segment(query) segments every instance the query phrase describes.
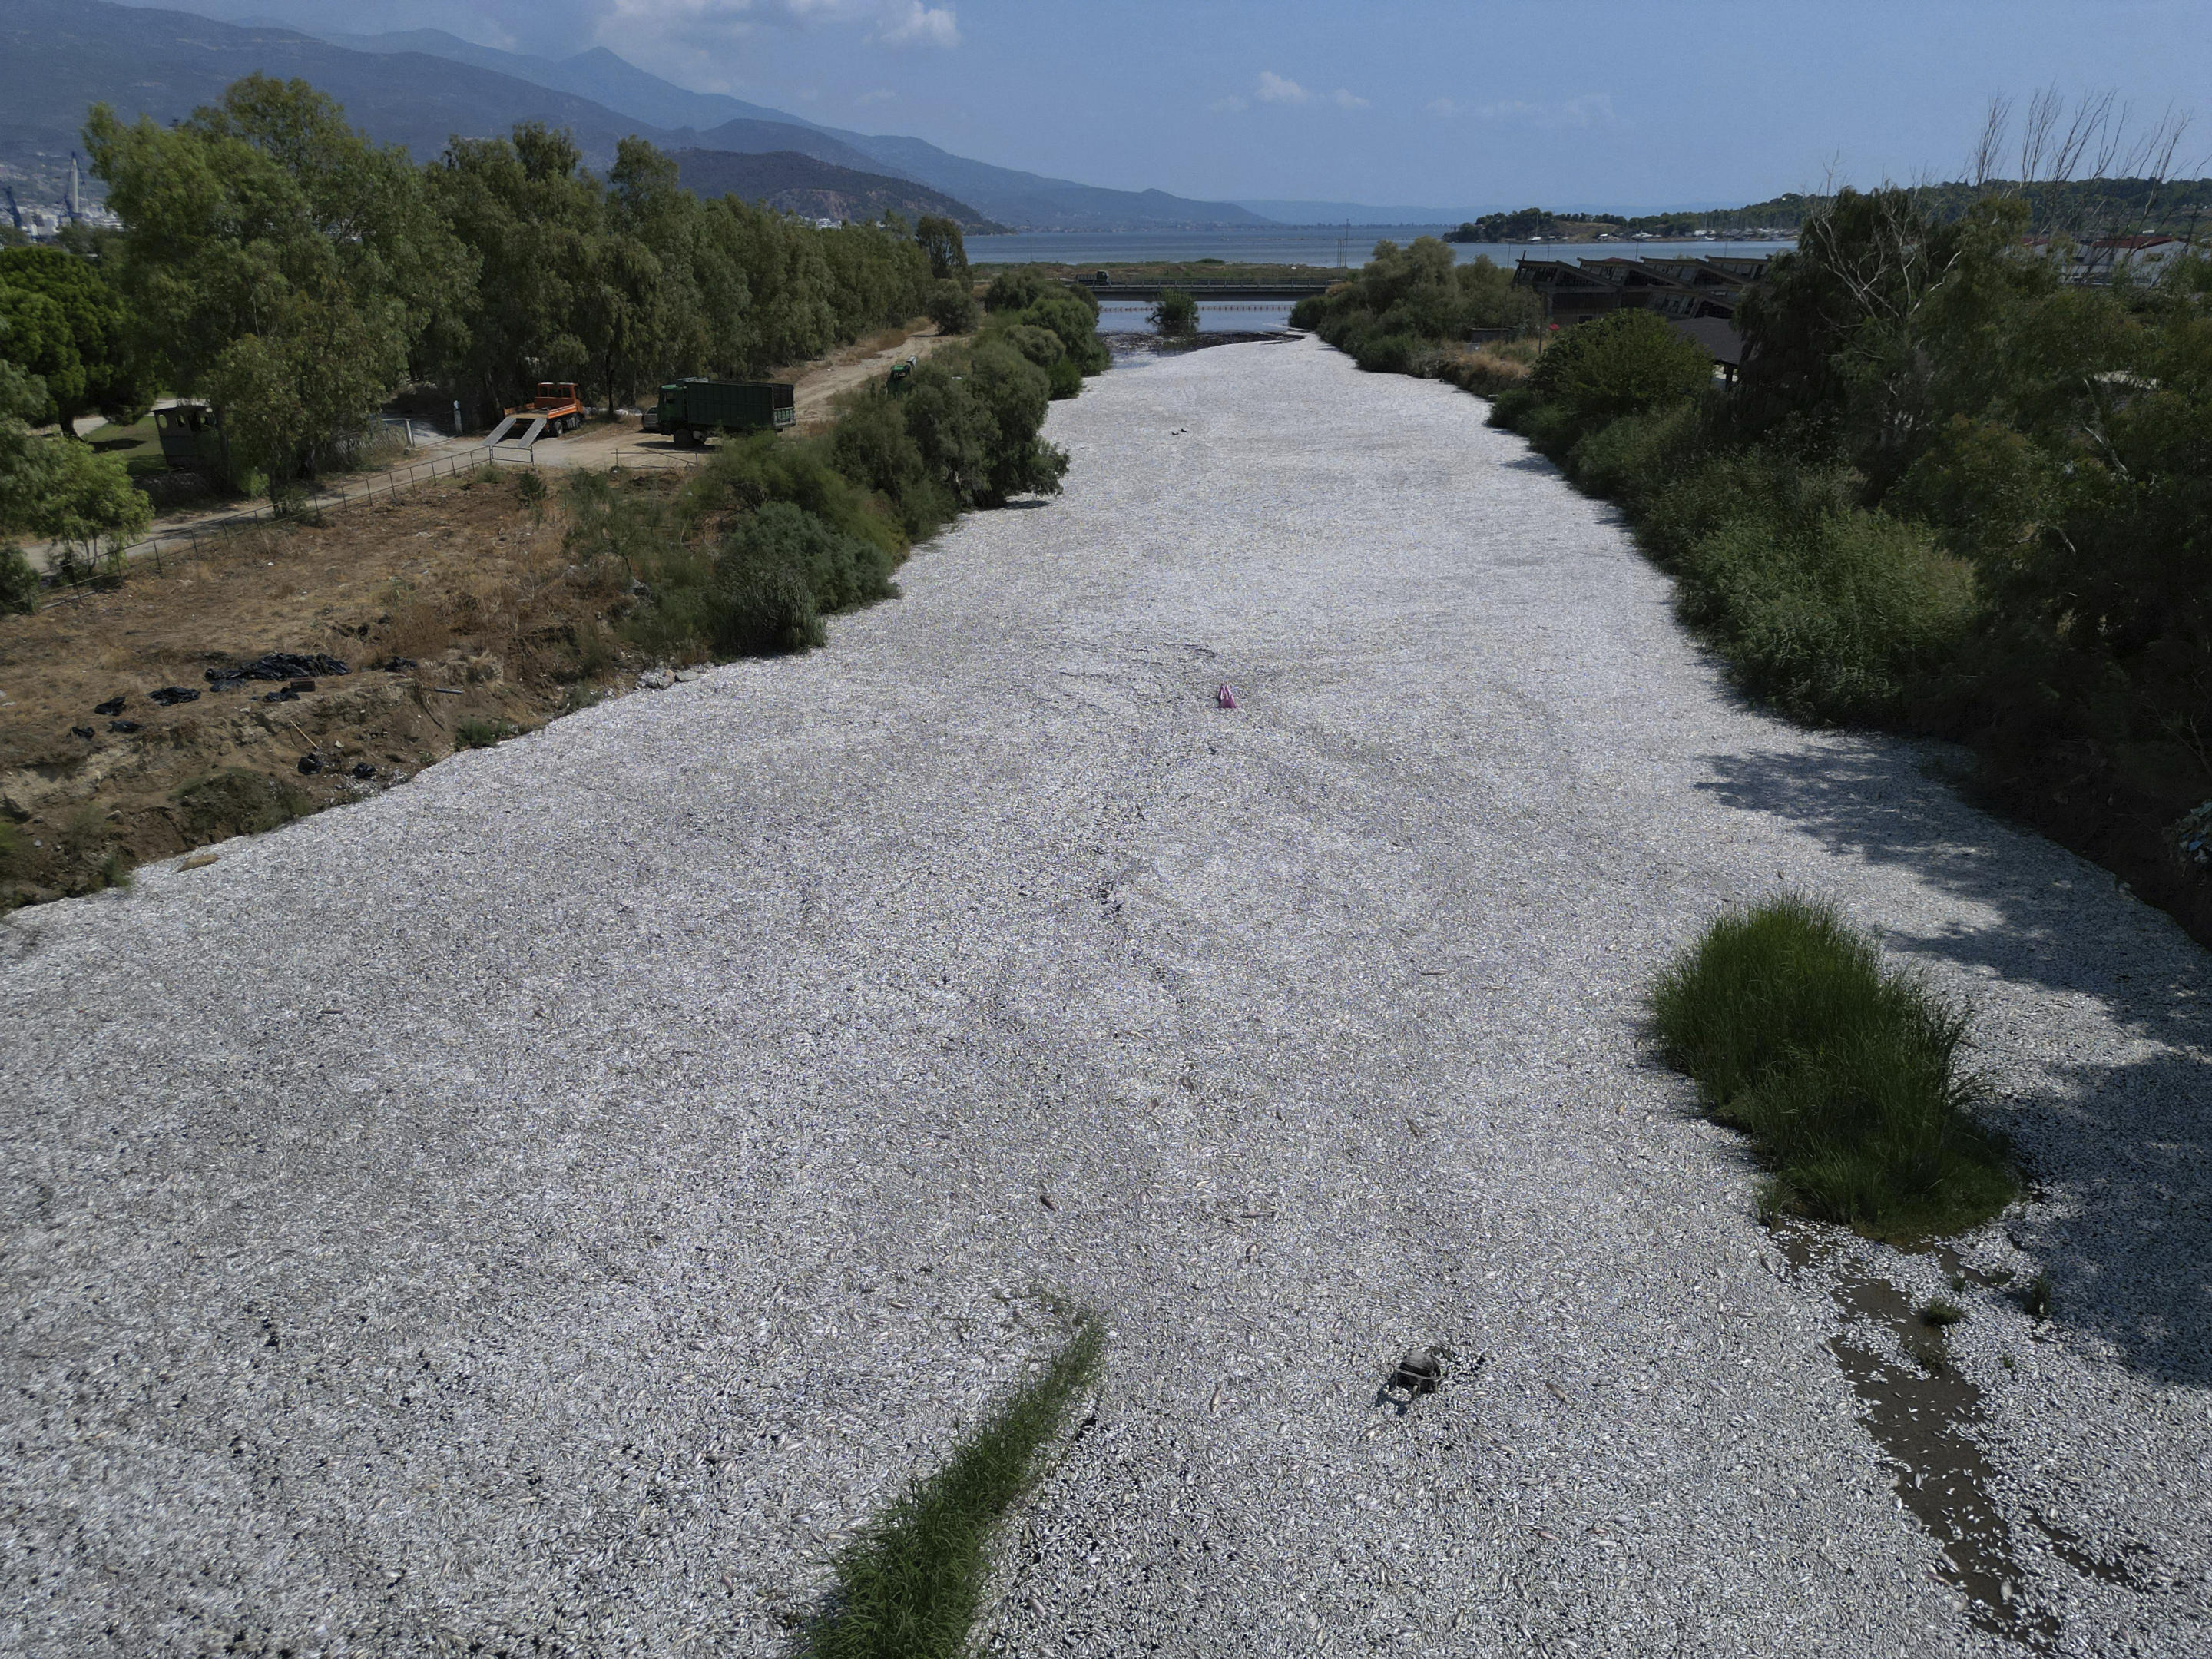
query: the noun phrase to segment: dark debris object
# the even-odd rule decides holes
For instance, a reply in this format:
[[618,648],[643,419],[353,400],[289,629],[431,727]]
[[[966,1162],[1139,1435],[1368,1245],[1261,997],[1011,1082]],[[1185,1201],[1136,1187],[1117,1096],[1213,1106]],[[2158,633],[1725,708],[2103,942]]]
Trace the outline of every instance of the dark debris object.
[[419,665],[416,659],[410,658],[393,656],[371,665],[374,669],[389,672],[397,672],[412,670]]
[[71,734],[87,741],[95,740],[97,735],[94,728],[89,726],[79,726],[71,727]]
[[350,775],[356,780],[366,781],[374,780],[377,775],[376,769],[372,763],[356,763],[350,769]]
[[317,683],[313,678],[301,678],[289,682],[286,689],[293,693],[301,694],[313,692],[317,688]]
[[1430,1346],[1421,1346],[1409,1349],[1398,1363],[1388,1385],[1390,1389],[1404,1390],[1415,1397],[1435,1392],[1445,1376],[1444,1364],[1446,1356],[1443,1351]]
[[96,715],[109,717],[120,715],[127,702],[127,695],[118,695],[101,703],[95,705],[92,711]]
[[148,694],[150,701],[160,706],[169,707],[198,700],[202,695],[202,690],[179,686],[167,686]]
[[289,686],[275,691],[264,694],[261,700],[266,702],[285,702],[297,701],[299,694]]
[[207,669],[204,673],[210,684],[222,687],[246,681],[290,681],[305,678],[343,676],[350,672],[346,664],[328,655],[271,653],[242,666]]
[[309,754],[300,757],[297,768],[301,775],[313,775],[322,772],[324,763],[319,756]]
[[127,720],[115,720],[109,722],[108,730],[112,732],[125,734],[137,733],[144,729],[141,722]]

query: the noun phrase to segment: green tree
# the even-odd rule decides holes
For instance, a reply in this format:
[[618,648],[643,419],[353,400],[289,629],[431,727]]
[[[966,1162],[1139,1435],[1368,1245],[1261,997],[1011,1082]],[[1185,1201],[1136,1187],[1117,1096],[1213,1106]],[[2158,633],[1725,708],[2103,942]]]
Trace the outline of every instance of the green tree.
[[[37,331],[42,337],[39,356],[18,360],[20,366],[43,379],[52,407],[50,417],[59,422],[64,435],[74,436],[74,421],[94,411],[121,425],[142,419],[149,401],[131,334],[130,320],[120,297],[90,262],[58,249],[27,247],[0,252],[0,306],[21,330],[35,309],[52,319]],[[27,330],[15,336],[20,345]]]
[[[85,446],[30,432],[29,422],[51,405],[49,395],[41,383],[0,357],[0,532],[10,530],[61,544],[61,569],[71,578],[99,569],[120,547],[143,532],[152,518],[149,500],[132,486],[122,464]],[[31,599],[24,579],[27,566],[13,546],[0,547],[0,586],[11,609],[27,609]],[[9,333],[0,328],[0,345],[5,345]]]
[[943,335],[967,334],[975,328],[977,307],[970,286],[965,279],[945,279],[933,283],[925,309]]
[[411,352],[440,308],[452,307],[473,275],[466,255],[445,228],[403,149],[378,148],[346,125],[339,106],[304,82],[252,76],[229,87],[222,102],[166,131],[148,119],[125,127],[106,105],[96,106],[85,131],[94,166],[131,238],[120,279],[149,362],[176,391],[207,397],[223,414],[235,466],[261,469],[275,484],[330,465],[410,375]]
[[1590,424],[1636,415],[1695,397],[1712,386],[1713,360],[1705,349],[1685,337],[1654,312],[1635,309],[1617,312],[1568,331],[1546,351],[1528,380],[1532,390],[1562,404],[1581,422]]
[[454,140],[425,174],[432,203],[477,264],[477,282],[452,296],[451,308],[433,323],[440,373],[464,393],[478,415],[489,416],[523,398],[539,380],[586,380],[594,355],[586,338],[582,291],[592,278],[597,242],[605,229],[605,201],[599,183],[580,169],[581,155],[568,135],[525,122],[507,138]]
[[923,215],[917,222],[915,236],[928,259],[931,276],[934,281],[956,280],[964,285],[971,280],[962,229],[957,222],[945,216]]

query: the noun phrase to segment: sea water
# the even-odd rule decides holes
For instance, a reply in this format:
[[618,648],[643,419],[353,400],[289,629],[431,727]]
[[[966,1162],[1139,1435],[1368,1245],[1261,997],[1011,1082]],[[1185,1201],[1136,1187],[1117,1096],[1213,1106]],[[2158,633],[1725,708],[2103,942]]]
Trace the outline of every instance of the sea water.
[[[1213,232],[1066,232],[964,239],[971,263],[1016,263],[1033,258],[1079,267],[1216,258],[1236,264],[1305,264],[1316,283],[1341,276],[1339,241],[1328,240],[1329,228],[1233,229]],[[1784,250],[1790,243],[1686,241],[1450,245],[1461,264],[1481,256],[1509,267],[1522,258],[1568,259],[1614,257],[1758,257]],[[1200,299],[1198,327],[1201,332],[1263,331],[1287,326],[1291,301],[1211,301]],[[1102,300],[1099,330],[1109,333],[1152,332],[1148,300]],[[1405,243],[1449,227],[1431,226],[1357,227],[1350,253],[1354,264],[1362,264],[1378,240]]]
[[[1437,235],[1452,227],[1439,225],[1336,226],[1238,228],[1200,231],[1052,232],[968,236],[964,242],[969,261],[979,264],[1052,263],[1078,266],[1159,262],[1194,262],[1212,257],[1231,264],[1300,264],[1334,270],[1364,264],[1378,241],[1388,240],[1402,246],[1422,235]],[[1596,243],[1452,244],[1455,258],[1463,264],[1481,256],[1507,265],[1522,258],[1562,258],[1694,253],[1714,256],[1772,253],[1790,243],[1698,240],[1638,242],[1623,240]]]

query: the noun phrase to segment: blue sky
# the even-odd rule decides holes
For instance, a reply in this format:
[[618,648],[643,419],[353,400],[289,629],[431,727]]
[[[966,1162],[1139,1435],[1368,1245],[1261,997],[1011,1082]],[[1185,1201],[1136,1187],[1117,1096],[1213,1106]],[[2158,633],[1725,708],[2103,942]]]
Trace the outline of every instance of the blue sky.
[[[1350,0],[167,0],[193,10],[360,33],[435,26],[493,46],[557,56],[602,45],[671,80],[788,109],[827,124],[917,135],[975,158],[1117,187],[1157,187],[1204,198],[1328,198],[1453,208],[1510,204],[1653,206],[1743,201],[1839,182],[1958,176],[1991,94],[2116,90],[2144,123],[2212,89],[2212,0],[1469,0],[1369,5]],[[2212,172],[2211,106],[2183,145],[2182,158]]]

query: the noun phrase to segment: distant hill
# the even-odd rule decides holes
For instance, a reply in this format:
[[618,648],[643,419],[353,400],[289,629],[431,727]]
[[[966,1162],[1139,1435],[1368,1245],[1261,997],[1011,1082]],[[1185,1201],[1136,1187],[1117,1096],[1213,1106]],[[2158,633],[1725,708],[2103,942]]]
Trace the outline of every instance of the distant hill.
[[836,166],[799,152],[735,153],[702,149],[676,151],[681,183],[703,199],[733,194],[747,201],[764,201],[774,209],[805,216],[865,221],[892,210],[911,222],[930,213],[956,219],[968,233],[993,234],[1004,229],[962,202],[914,181]]
[[106,100],[127,119],[143,113],[166,124],[218,99],[229,82],[258,70],[276,76],[305,78],[345,105],[349,119],[381,142],[403,143],[420,160],[435,157],[451,136],[484,137],[505,133],[518,121],[537,118],[569,130],[588,157],[604,166],[621,137],[639,130],[638,124],[592,101],[439,57],[421,54],[380,55],[349,52],[292,31],[222,24],[185,12],[128,7],[93,0],[0,0],[0,160],[20,165],[82,148],[80,132],[90,105]]
[[617,112],[661,130],[713,128],[734,120],[764,121],[813,129],[817,123],[722,94],[692,92],[639,69],[603,47],[562,59],[539,58],[476,45],[439,29],[419,29],[379,34],[325,33],[318,37],[334,46],[373,53],[420,52],[473,65],[592,100]]
[[1110,190],[970,161],[913,137],[861,134],[725,96],[692,92],[641,70],[602,48],[558,62],[478,46],[439,30],[420,30],[380,36],[331,35],[327,40],[366,50],[407,50],[440,54],[589,97],[641,120],[698,128],[690,142],[702,149],[753,153],[789,149],[836,165],[908,178],[955,198],[1011,227],[1044,229],[1159,228],[1265,224],[1268,219],[1236,204],[1194,201],[1162,192]]
[[128,118],[143,113],[167,123],[216,99],[229,82],[255,70],[307,80],[345,105],[349,120],[381,142],[404,143],[419,160],[434,159],[452,136],[495,137],[530,118],[569,131],[592,167],[606,167],[620,138],[633,133],[665,149],[748,153],[793,152],[857,172],[907,179],[956,199],[989,221],[1034,229],[1173,228],[1265,222],[1231,204],[1197,202],[1159,192],[1106,190],[958,158],[921,140],[832,130],[743,100],[681,89],[602,50],[558,61],[479,47],[439,30],[413,31],[395,40],[347,36],[343,46],[284,27],[223,23],[188,13],[96,0],[0,0],[0,161],[47,183],[64,174],[90,104],[105,100]]
[[1304,227],[1352,224],[1357,227],[1455,225],[1470,216],[1470,210],[1402,205],[1379,205],[1339,201],[1242,199],[1237,204],[1271,221],[1288,225]]

